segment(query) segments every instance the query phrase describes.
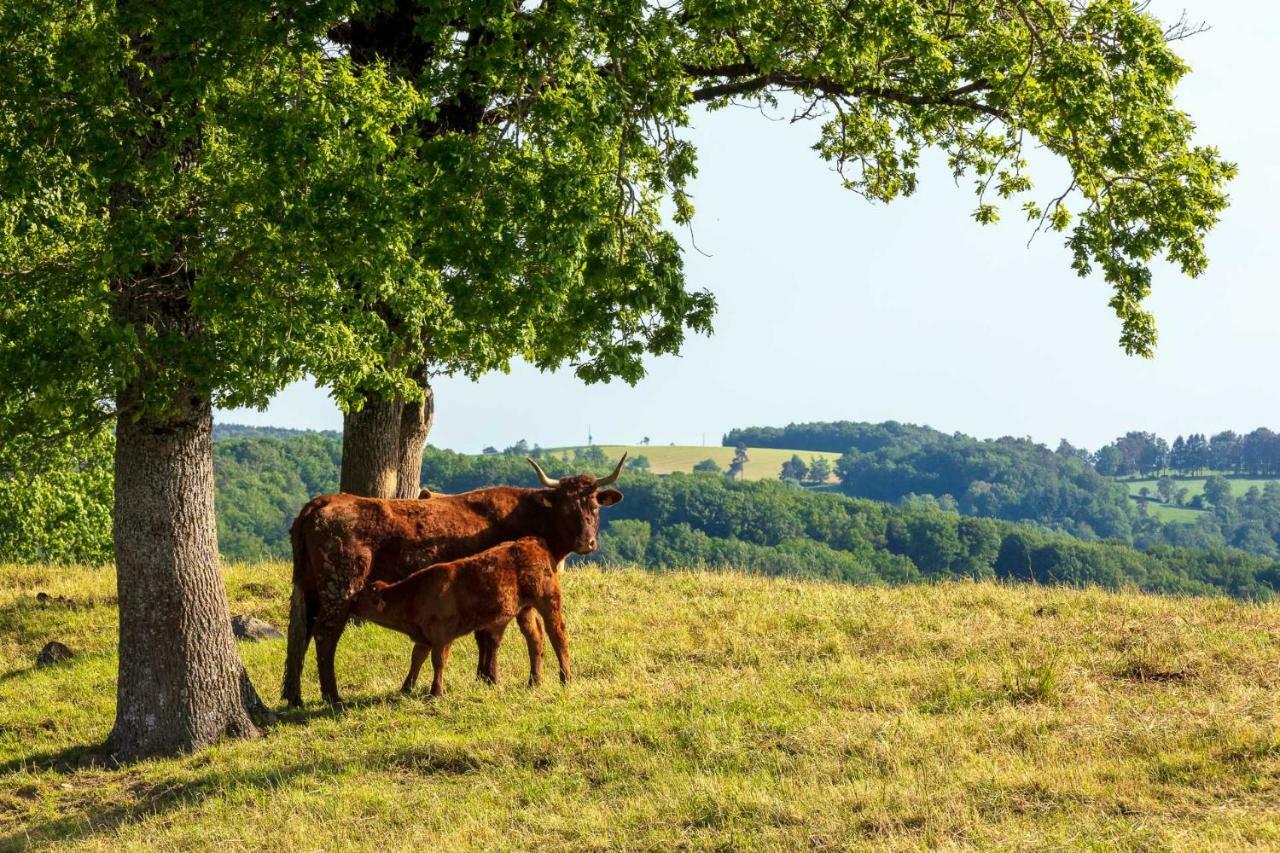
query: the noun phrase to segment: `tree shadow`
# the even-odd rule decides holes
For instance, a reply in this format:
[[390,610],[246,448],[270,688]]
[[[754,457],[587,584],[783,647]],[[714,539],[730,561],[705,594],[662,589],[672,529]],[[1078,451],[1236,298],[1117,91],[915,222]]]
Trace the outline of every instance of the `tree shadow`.
[[[263,766],[230,772],[210,764],[188,763],[183,770],[205,770],[199,777],[184,781],[149,780],[127,775],[110,780],[122,785],[131,798],[126,802],[104,808],[102,802],[60,803],[58,814],[0,834],[0,850],[19,849],[59,841],[79,841],[102,832],[110,832],[139,820],[157,817],[222,792],[243,788],[276,789],[299,777],[335,776],[350,771],[353,763],[320,756],[285,766]],[[362,756],[357,764],[374,768],[395,768],[426,776],[455,776],[483,770],[486,762],[457,747],[427,745],[408,748],[393,748]],[[105,752],[104,744],[95,744],[38,754],[0,764],[0,774],[31,768],[68,772],[97,768],[128,772],[128,765],[120,765]],[[281,723],[293,724],[335,713],[320,707],[280,713]],[[396,693],[394,697],[378,696],[357,697],[347,703],[349,708],[374,707],[402,698]]]

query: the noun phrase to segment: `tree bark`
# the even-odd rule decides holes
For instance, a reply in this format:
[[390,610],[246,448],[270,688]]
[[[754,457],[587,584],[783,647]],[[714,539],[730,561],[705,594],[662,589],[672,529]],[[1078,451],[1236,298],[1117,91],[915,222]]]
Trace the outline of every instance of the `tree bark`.
[[434,418],[434,393],[429,385],[424,385],[422,400],[415,402],[407,402],[403,405],[398,444],[397,481],[396,498],[417,498],[420,490],[422,455]]
[[[265,721],[270,715],[255,693],[237,653],[218,558],[214,505],[210,401],[193,399],[178,415],[160,419],[145,415],[136,421],[125,414],[118,418],[116,432],[114,534],[120,621],[116,720],[107,745],[120,760],[186,752],[207,746],[226,736],[251,737],[259,734],[253,718]],[[129,411],[128,400],[122,400],[121,411]]]
[[396,498],[400,459],[400,436],[403,405],[400,401],[369,397],[360,411],[348,413],[344,416],[343,447],[340,477],[340,491],[361,496],[384,498]]

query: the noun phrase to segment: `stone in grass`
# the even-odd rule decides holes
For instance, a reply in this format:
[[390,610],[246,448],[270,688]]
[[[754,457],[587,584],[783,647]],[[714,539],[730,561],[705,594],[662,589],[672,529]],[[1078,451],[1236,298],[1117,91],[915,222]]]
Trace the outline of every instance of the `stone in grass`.
[[253,640],[274,639],[283,637],[282,633],[267,622],[248,615],[236,615],[231,620],[233,632],[237,638]]
[[44,667],[53,665],[71,658],[74,654],[69,647],[59,641],[49,641],[36,656],[36,667]]

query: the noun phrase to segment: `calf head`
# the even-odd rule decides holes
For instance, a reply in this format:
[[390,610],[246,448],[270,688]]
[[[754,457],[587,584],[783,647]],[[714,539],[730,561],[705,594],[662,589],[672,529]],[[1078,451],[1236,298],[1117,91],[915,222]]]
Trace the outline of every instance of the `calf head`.
[[623,496],[617,489],[605,488],[617,480],[626,458],[625,452],[613,472],[607,477],[598,479],[590,475],[579,475],[557,479],[549,478],[533,459],[528,459],[546,490],[538,495],[550,513],[552,529],[547,531],[547,538],[561,544],[569,550],[579,554],[587,554],[595,550],[598,544],[600,509],[620,502]]

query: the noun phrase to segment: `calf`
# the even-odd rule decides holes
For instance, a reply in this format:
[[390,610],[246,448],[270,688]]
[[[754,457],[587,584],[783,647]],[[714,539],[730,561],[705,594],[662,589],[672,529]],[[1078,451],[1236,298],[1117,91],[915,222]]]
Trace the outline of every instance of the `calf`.
[[[533,608],[541,615],[559,662],[560,680],[565,684],[571,676],[566,633],[562,617],[558,562],[542,538],[528,537],[495,546],[475,555],[422,569],[397,582],[374,581],[356,600],[355,613],[365,619],[408,635],[414,641],[410,669],[401,689],[405,693],[412,691],[428,651],[431,655],[434,673],[430,695],[439,696],[443,691],[443,674],[452,642],[460,636],[480,631],[500,637],[507,624],[523,610]],[[541,671],[541,648],[535,660],[531,650],[531,683],[539,682]]]

